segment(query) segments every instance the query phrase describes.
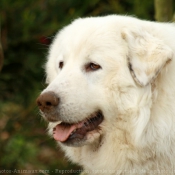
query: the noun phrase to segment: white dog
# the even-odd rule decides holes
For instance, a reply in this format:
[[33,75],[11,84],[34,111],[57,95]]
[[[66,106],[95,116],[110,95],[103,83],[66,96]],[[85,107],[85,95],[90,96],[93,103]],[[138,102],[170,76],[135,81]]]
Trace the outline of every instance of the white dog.
[[144,174],[175,174],[175,55],[175,24],[159,23],[140,20],[132,17],[112,15],[112,16],[78,19],[58,33],[50,49],[46,66],[46,70],[48,87],[44,90],[38,98],[37,103],[43,116],[49,121],[49,132],[58,142],[68,158],[82,166],[85,174],[92,175],[100,175],[135,174],[139,175]]

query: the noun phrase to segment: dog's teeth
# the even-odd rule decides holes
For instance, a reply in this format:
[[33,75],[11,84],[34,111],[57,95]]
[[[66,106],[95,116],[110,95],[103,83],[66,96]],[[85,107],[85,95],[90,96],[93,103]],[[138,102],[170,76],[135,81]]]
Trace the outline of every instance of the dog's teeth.
[[75,133],[77,129],[76,129],[72,131],[70,135],[71,135]]
[[62,122],[63,121],[58,121],[57,124],[61,124]]

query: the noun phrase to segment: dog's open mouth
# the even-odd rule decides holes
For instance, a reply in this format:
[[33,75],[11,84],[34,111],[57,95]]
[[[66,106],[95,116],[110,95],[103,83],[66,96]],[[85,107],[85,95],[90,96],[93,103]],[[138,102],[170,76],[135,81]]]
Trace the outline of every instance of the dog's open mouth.
[[62,122],[56,126],[53,130],[53,135],[54,139],[63,143],[69,143],[77,141],[81,141],[81,140],[85,139],[86,136],[88,132],[99,129],[99,126],[102,122],[104,117],[101,111],[94,112],[91,116],[84,120],[74,124],[71,124]]

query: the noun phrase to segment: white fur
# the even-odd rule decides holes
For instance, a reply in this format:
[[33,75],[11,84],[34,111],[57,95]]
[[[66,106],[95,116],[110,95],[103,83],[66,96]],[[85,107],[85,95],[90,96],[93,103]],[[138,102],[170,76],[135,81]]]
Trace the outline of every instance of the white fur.
[[[100,133],[90,136],[90,142],[82,147],[68,147],[60,144],[66,155],[69,159],[83,166],[85,173],[90,175],[139,174],[175,174],[175,60],[174,56],[175,48],[175,27],[173,24],[152,22],[140,20],[135,18],[123,16],[111,15],[113,16],[90,18],[78,19],[58,33],[50,49],[48,60],[46,65],[47,81],[49,85],[43,92],[52,90],[60,97],[61,103],[58,108],[60,117],[68,122],[75,122],[83,120],[91,113],[97,109],[101,109],[104,115],[104,120],[102,124]],[[89,62],[93,62],[100,65],[102,69],[92,72],[86,72],[85,65]],[[58,66],[60,61],[64,61],[64,66],[61,71]],[[49,128],[51,133],[55,124],[50,123]]]

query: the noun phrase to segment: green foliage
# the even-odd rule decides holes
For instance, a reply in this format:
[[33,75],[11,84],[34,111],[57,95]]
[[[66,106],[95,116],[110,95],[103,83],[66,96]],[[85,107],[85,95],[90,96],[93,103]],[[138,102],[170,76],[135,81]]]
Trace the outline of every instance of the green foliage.
[[138,0],[133,1],[127,0],[95,0],[91,1],[87,0],[82,1],[80,0],[72,1],[74,0],[54,0],[50,1],[44,0],[31,0],[26,1],[20,0],[16,1],[10,0],[0,0],[0,12],[2,24],[2,46],[3,44],[5,58],[3,70],[0,77],[1,95],[3,100],[11,100],[19,103],[28,105],[31,100],[31,96],[38,93],[40,89],[43,89],[44,79],[44,73],[42,67],[43,67],[48,50],[48,45],[57,31],[64,26],[69,23],[74,19],[81,16],[87,16],[104,15],[116,13],[121,14],[138,14],[141,18],[153,19],[153,1],[149,1],[143,0],[142,2]]
[[33,157],[36,155],[38,149],[34,143],[30,142],[29,143],[23,135],[14,135],[9,141],[3,151],[5,155],[9,155],[11,156],[6,156],[2,157],[1,161],[1,165],[7,168],[8,169],[12,168],[12,166],[19,168],[24,166],[26,162],[32,162]]
[[[46,170],[50,170],[49,174],[55,174],[55,171],[60,169],[76,169],[76,166],[69,163],[63,158],[63,154],[57,149],[54,141],[47,136],[46,131],[46,124],[41,119],[35,104],[36,97],[45,86],[44,82],[45,78],[43,67],[45,63],[49,45],[52,40],[55,33],[74,19],[78,17],[92,16],[112,14],[125,14],[134,15],[144,19],[149,19],[154,20],[154,4],[153,0],[148,1],[146,0],[133,0],[91,0],[49,0],[0,0],[0,7],[1,37],[4,52],[4,65],[3,69],[0,73],[0,169],[33,169],[37,170],[41,169]],[[40,172],[37,174],[45,174]]]

